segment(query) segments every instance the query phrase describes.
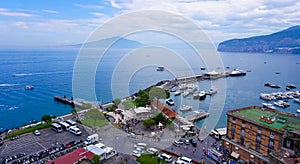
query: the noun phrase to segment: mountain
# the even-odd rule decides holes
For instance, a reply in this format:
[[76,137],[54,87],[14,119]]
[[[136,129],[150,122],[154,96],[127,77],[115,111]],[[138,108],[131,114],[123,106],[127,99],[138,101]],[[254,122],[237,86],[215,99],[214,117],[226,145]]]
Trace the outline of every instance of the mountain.
[[76,47],[82,47],[84,45],[91,48],[103,48],[109,46],[110,43],[114,42],[114,44],[110,47],[113,48],[136,48],[145,45],[137,41],[131,40],[125,38],[119,37],[111,37],[113,38],[108,38],[100,40],[90,42],[86,43],[71,45],[69,46]]
[[285,53],[300,54],[300,25],[296,26],[294,26],[284,30],[268,35],[251,37],[247,38],[239,39],[233,39],[221,42],[218,46],[218,51],[223,52],[237,52],[258,53]]

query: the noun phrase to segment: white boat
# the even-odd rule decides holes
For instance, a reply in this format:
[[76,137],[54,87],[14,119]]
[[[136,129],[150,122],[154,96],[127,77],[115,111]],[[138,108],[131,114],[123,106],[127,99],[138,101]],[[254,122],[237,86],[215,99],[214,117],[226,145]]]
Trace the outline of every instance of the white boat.
[[217,93],[217,88],[213,86],[207,91],[206,92],[207,95],[212,95],[216,93]]
[[231,76],[242,76],[246,75],[246,71],[242,70],[234,70],[228,75]]
[[174,93],[175,96],[177,96],[181,94],[182,93],[178,90],[177,89]]
[[206,97],[206,93],[203,89],[202,91],[200,91],[199,95],[199,99],[202,100],[204,100]]
[[182,108],[181,106],[180,111],[187,111],[192,110],[192,106],[186,105],[182,105]]
[[188,96],[191,92],[189,90],[185,90],[182,94],[184,97]]
[[300,113],[300,109],[297,109],[297,113]]
[[274,106],[275,105],[282,108],[290,106],[291,105],[287,102],[280,100],[276,102],[274,102]]
[[171,99],[166,99],[166,103],[169,105],[174,105],[175,104],[173,100]]
[[180,90],[184,90],[187,89],[187,84],[183,83],[184,84],[180,84],[179,87]]
[[274,105],[270,103],[262,103],[263,105],[263,107],[274,109],[276,109]]
[[300,99],[298,98],[296,99],[295,97],[294,102],[300,103]]
[[23,88],[26,90],[31,90],[35,88],[31,85],[27,85]]

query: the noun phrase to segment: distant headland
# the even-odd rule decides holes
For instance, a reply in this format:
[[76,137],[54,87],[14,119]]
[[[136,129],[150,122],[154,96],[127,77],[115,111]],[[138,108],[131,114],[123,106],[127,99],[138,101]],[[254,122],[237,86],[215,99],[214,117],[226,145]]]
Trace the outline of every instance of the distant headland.
[[300,54],[300,25],[297,25],[281,31],[267,35],[250,37],[249,38],[235,39],[228,40],[221,42],[218,46],[218,51],[223,52],[235,52],[258,53],[272,53],[287,54],[285,53],[292,54]]

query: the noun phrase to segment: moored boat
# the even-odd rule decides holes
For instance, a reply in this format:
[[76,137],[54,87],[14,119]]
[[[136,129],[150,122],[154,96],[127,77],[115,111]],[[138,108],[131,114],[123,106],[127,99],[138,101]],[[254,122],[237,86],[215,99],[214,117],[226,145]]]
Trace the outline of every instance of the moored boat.
[[297,113],[300,113],[300,109],[297,109]]
[[299,98],[295,98],[294,101],[295,102],[300,103],[300,99]]
[[180,111],[187,111],[192,110],[192,106],[186,105],[182,105],[182,108],[181,106]]
[[288,84],[288,85],[285,86],[289,88],[291,89],[293,89],[297,88],[296,85],[292,84]]
[[164,71],[166,69],[164,67],[160,66],[159,67],[158,66],[156,70],[159,71]]
[[217,93],[217,88],[213,86],[207,91],[206,92],[207,95],[212,95],[216,93]]
[[234,70],[228,75],[231,76],[242,76],[246,75],[246,71],[242,70]]
[[263,107],[274,109],[276,109],[274,105],[270,103],[262,103],[263,105]]
[[174,93],[175,96],[177,96],[181,94],[182,93],[178,90],[177,89]]
[[202,100],[204,100],[206,97],[206,93],[203,89],[202,91],[200,91],[199,95],[199,99]]

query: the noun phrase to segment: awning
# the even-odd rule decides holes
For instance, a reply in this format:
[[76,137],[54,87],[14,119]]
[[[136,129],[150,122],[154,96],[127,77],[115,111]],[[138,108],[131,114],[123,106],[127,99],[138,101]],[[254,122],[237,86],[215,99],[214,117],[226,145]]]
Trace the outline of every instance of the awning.
[[232,152],[231,155],[233,157],[236,159],[238,159],[240,155],[238,153],[234,152]]

